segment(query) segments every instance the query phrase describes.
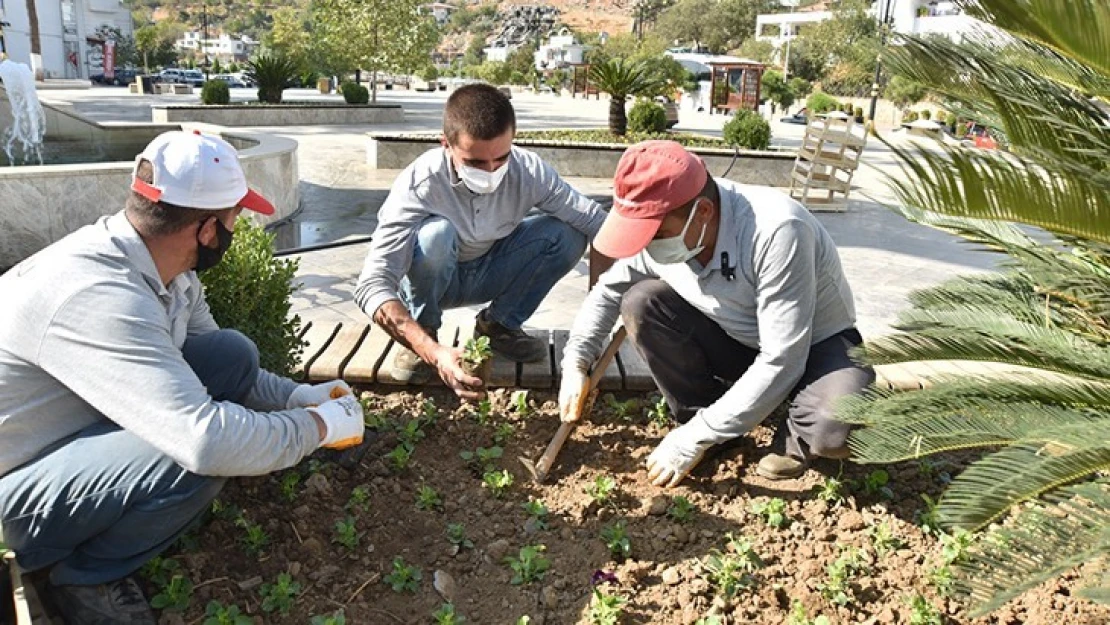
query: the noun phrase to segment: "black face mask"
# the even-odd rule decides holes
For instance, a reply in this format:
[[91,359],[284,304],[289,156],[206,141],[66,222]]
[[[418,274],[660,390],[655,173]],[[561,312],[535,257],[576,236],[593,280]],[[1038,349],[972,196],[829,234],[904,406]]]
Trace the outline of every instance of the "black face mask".
[[[198,240],[197,261],[194,267],[195,271],[202,272],[217,265],[229,248],[232,242],[234,232],[226,228],[220,219],[215,218],[217,233],[217,248],[209,248]],[[203,221],[198,228],[198,235],[201,227],[203,227]]]

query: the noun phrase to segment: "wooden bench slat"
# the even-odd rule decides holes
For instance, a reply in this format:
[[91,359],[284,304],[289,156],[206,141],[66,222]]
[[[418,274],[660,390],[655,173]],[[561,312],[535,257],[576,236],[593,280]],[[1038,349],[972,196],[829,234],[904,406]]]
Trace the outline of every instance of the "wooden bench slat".
[[384,360],[393,341],[383,329],[371,323],[368,334],[347,363],[343,371],[343,379],[350,383],[372,383],[376,381],[376,374],[380,367],[389,365]]
[[344,367],[351,359],[359,346],[369,331],[369,325],[362,323],[343,324],[333,339],[306,371],[306,378],[312,380],[324,380],[341,379]]
[[896,390],[920,390],[922,387],[920,378],[911,370],[902,364],[887,364],[875,366],[876,376],[876,384],[885,387]]
[[309,326],[303,337],[306,342],[301,364],[294,372],[295,377],[304,377],[304,372],[309,371],[312,365],[326,348],[340,328],[339,322],[317,322]]
[[636,391],[649,391],[654,390],[656,386],[649,367],[629,338],[626,338],[618,352],[618,357],[624,378],[625,390]]
[[548,389],[552,388],[553,376],[551,337],[551,331],[547,330],[531,331],[531,335],[546,339],[548,343],[547,358],[534,363],[522,363],[520,374],[520,385],[527,388]]

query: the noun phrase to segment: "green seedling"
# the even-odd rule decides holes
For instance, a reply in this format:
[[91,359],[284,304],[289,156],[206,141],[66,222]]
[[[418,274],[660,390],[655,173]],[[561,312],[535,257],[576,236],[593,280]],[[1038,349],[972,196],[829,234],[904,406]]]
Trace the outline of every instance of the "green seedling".
[[943,618],[941,614],[926,598],[919,594],[914,594],[909,601],[910,612],[909,625],[943,625]]
[[476,410],[474,414],[476,420],[479,425],[484,426],[488,424],[492,411],[492,402],[488,397],[482,399],[478,402]]
[[419,488],[417,493],[416,506],[419,510],[436,510],[441,508],[443,504],[442,499],[438,492],[433,488],[423,483]]
[[140,575],[156,586],[161,587],[166,586],[173,577],[177,574],[180,569],[180,564],[177,560],[157,556],[144,564],[140,571]]
[[253,523],[244,517],[240,517],[235,523],[244,530],[244,535],[242,539],[245,549],[248,555],[255,556],[261,555],[270,542],[270,537],[261,524]]
[[397,432],[398,438],[404,446],[410,449],[414,449],[418,443],[424,439],[426,435],[422,428],[422,424],[418,419],[413,419],[406,422]]
[[513,572],[511,584],[515,585],[528,584],[542,580],[550,566],[550,562],[543,554],[546,547],[542,544],[523,546],[516,557],[510,556],[505,558],[505,562],[508,563]]
[[648,412],[649,422],[658,429],[664,429],[668,427],[672,421],[668,405],[664,397],[660,397],[652,406]]
[[460,452],[460,456],[472,470],[478,473],[483,473],[496,470],[496,461],[502,457],[503,453],[502,447],[498,446],[493,446],[489,448],[478,447],[475,451],[464,451]]
[[275,611],[284,616],[288,614],[292,607],[295,599],[301,591],[301,585],[293,580],[289,574],[281,573],[274,584],[263,584],[260,592],[262,599],[261,609],[268,613]]
[[788,616],[787,625],[832,625],[827,616],[820,615],[812,619],[810,619],[803,605],[800,601],[795,600],[792,604],[791,610]]
[[752,501],[750,508],[751,512],[761,517],[770,526],[776,528],[783,528],[789,525],[790,519],[785,515],[786,503],[782,498],[771,498],[766,500]]
[[306,474],[310,476],[315,474],[324,472],[330,464],[315,458],[310,458],[306,465]]
[[496,445],[501,446],[505,444],[512,436],[515,432],[515,428],[512,423],[505,422],[498,425],[492,435],[493,440]]
[[301,478],[299,473],[291,472],[284,475],[281,480],[279,486],[282,497],[288,502],[294,502],[299,492],[299,486]]
[[700,617],[696,622],[695,620],[694,625],[725,625],[719,616],[715,615],[706,615],[708,616]]
[[364,400],[363,406],[365,418],[364,419],[366,426],[370,429],[376,431],[383,431],[389,429],[390,423],[387,414],[377,411],[373,411],[369,410],[368,405]]
[[477,368],[492,356],[489,337],[485,336],[478,336],[480,337],[468,339],[464,345],[462,359]]
[[547,519],[549,511],[542,501],[531,499],[522,505],[526,513],[532,521],[533,527],[538,530],[544,530],[548,529]]
[[613,412],[618,419],[625,421],[632,421],[633,418],[640,409],[640,405],[638,400],[634,398],[622,402],[616,399],[614,395],[610,394],[606,394],[604,398],[605,403]]
[[359,511],[364,512],[369,508],[370,492],[367,486],[361,485],[353,488],[351,492],[345,507],[349,511]]
[[916,510],[914,514],[914,520],[921,528],[924,533],[935,536],[939,536],[942,532],[939,520],[938,506],[937,502],[925,493],[921,493],[920,496],[924,502],[924,508]]
[[940,538],[941,546],[941,555],[945,564],[961,563],[965,560],[968,550],[974,541],[974,535],[966,530],[958,528],[949,534],[941,534]]
[[679,523],[685,524],[691,521],[696,510],[695,506],[686,498],[682,496],[674,496],[670,505],[667,510],[667,514],[674,520]]
[[946,462],[936,462],[929,458],[924,458],[918,461],[918,473],[923,477],[934,480],[943,485],[947,485],[952,480],[951,473],[942,469],[950,464]]
[[872,526],[869,530],[869,534],[871,538],[873,547],[878,556],[882,557],[905,546],[905,541],[894,535],[889,523],[884,521],[877,525]]
[[151,606],[155,609],[182,612],[189,607],[194,587],[192,582],[183,575],[174,575],[160,591],[151,598]]
[[602,538],[610,552],[616,560],[622,561],[628,558],[631,553],[631,545],[625,521],[621,520],[611,525],[604,527],[601,533]]
[[174,544],[178,552],[194,552],[199,550],[200,544],[198,532],[199,532],[199,526],[194,526],[189,529],[178,537]]
[[511,395],[511,402],[516,413],[522,417],[528,416],[532,411],[531,407],[528,402],[528,398],[529,394],[527,390],[516,390]]
[[342,609],[330,614],[313,616],[310,621],[310,625],[346,625],[345,615]]
[[483,476],[483,487],[488,488],[495,498],[501,498],[513,483],[513,475],[507,470],[502,470],[498,471],[488,471]]
[[816,489],[816,498],[824,501],[835,507],[841,504],[845,501],[846,484],[839,479],[830,476],[825,478],[821,484]]
[[593,589],[593,598],[588,615],[590,625],[617,625],[623,612],[623,606],[627,600],[619,595],[605,593],[596,585]]
[[206,607],[203,625],[253,625],[254,621],[245,615],[241,614],[239,607],[235,605],[225,606],[220,602],[215,600],[209,602]]
[[233,522],[237,521],[242,515],[242,511],[237,505],[225,503],[218,499],[213,499],[211,506],[211,510],[212,514],[216,519]]
[[461,615],[457,613],[453,603],[445,603],[432,615],[438,625],[460,625],[466,622],[466,619]]
[[426,398],[422,404],[422,410],[421,421],[426,425],[433,425],[437,423],[441,415],[439,410],[432,398]]
[[876,469],[868,474],[864,479],[862,485],[862,492],[866,495],[878,495],[885,499],[890,500],[894,498],[894,494],[892,490],[888,485],[889,481],[889,474],[884,469]]
[[395,469],[399,471],[405,469],[409,464],[411,460],[414,449],[402,443],[394,448],[387,456]]
[[616,488],[616,481],[612,477],[605,475],[598,475],[593,483],[585,488],[584,492],[590,496],[594,502],[600,505],[606,505],[610,503]]
[[407,565],[402,557],[398,556],[393,559],[393,567],[392,572],[384,577],[383,581],[391,587],[395,593],[406,592],[416,593],[422,579],[422,574],[420,570],[414,567]]
[[345,519],[337,521],[334,526],[334,535],[332,541],[345,547],[352,552],[358,547],[360,540],[360,535],[357,530],[355,518],[350,516]]
[[848,606],[855,601],[852,591],[851,582],[854,577],[869,570],[860,551],[853,546],[844,550],[840,556],[832,563],[827,566],[827,581],[819,583],[817,587],[823,597],[832,603],[839,606]]
[[927,574],[930,583],[941,597],[948,597],[952,596],[955,586],[955,578],[951,566],[947,564],[943,564],[930,570]]
[[473,549],[475,544],[466,536],[464,524],[458,523],[452,523],[447,526],[446,534],[448,539],[451,544],[456,546],[460,549],[464,548]]
[[516,625],[530,625],[530,618],[528,615],[520,616],[516,622]]
[[702,573],[718,595],[726,599],[730,599],[736,596],[740,590],[750,588],[755,585],[754,571],[762,566],[762,561],[753,552],[747,557],[741,557],[714,549],[699,563]]

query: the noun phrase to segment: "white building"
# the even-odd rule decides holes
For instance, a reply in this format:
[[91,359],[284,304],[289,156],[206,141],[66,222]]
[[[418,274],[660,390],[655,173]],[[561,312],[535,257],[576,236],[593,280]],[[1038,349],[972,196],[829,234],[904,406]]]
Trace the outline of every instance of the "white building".
[[449,21],[451,14],[458,7],[442,2],[434,2],[422,6],[421,9],[425,12],[430,13],[434,18],[439,26],[443,26]]
[[535,66],[536,70],[554,69],[571,65],[578,65],[585,62],[585,54],[589,46],[576,42],[573,35],[565,32],[559,35],[550,37],[548,41],[537,49],[534,55]]
[[483,53],[484,51],[485,60],[495,62],[506,62],[509,56],[516,50],[516,46],[492,46],[484,48]]
[[214,38],[204,39],[202,32],[188,32],[175,43],[176,50],[199,57],[207,55],[210,61],[218,59],[222,62],[239,61],[246,61],[258,46],[258,42],[245,35],[234,37],[226,34],[222,34]]
[[103,41],[98,32],[103,26],[116,28],[125,36],[131,36],[133,31],[130,9],[120,0],[37,0],[36,5],[38,19],[41,59],[40,63],[32,63],[31,54],[30,26],[25,0],[0,0],[0,22],[10,23],[8,27],[0,27],[4,50],[12,60],[34,67],[39,65],[45,78],[88,78],[103,71]]

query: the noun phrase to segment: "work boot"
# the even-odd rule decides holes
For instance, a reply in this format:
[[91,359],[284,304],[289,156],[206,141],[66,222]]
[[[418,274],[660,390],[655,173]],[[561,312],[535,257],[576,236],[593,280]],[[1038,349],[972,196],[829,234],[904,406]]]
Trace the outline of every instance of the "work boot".
[[548,355],[548,341],[527,335],[521,328],[511,330],[488,317],[488,309],[484,309],[477,314],[475,331],[478,336],[487,336],[490,340],[490,346],[492,351],[512,361],[528,363],[544,360]]
[[764,478],[772,480],[782,480],[799,478],[808,468],[808,462],[803,459],[799,459],[789,455],[783,454],[770,453],[763,457],[759,462],[756,468],[756,473]]
[[[396,347],[399,351],[395,355],[392,362],[391,372],[394,380],[405,384],[418,385],[428,384],[434,373],[434,368],[423,360],[412,350],[397,342]],[[438,341],[437,330],[423,329],[434,339]]]
[[73,585],[49,586],[55,604],[67,625],[157,625],[157,621],[150,606],[136,582],[130,576],[110,583],[95,585]]

